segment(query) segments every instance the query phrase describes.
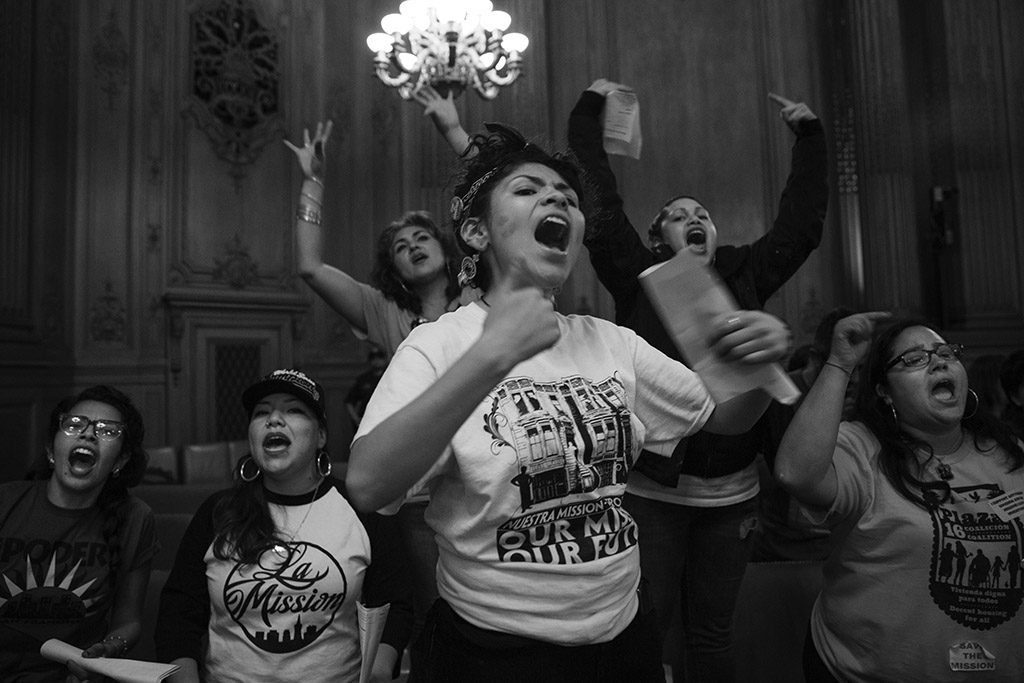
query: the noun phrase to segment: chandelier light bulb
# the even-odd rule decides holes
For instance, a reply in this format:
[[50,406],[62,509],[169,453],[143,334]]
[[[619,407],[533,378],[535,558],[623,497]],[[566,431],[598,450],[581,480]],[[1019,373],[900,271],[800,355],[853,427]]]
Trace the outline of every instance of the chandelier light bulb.
[[438,21],[443,24],[460,22],[466,17],[466,9],[464,5],[456,0],[450,0],[446,1],[442,0],[436,4],[436,14]]
[[393,43],[392,36],[382,33],[373,33],[367,37],[366,42],[369,49],[375,53],[386,52],[390,51]]
[[529,44],[529,38],[521,33],[508,33],[502,39],[502,46],[508,53],[520,53],[526,50]]
[[384,16],[381,20],[381,26],[384,32],[390,34],[403,34],[409,31],[412,25],[412,21],[407,17],[397,13],[393,13]]
[[492,11],[483,16],[481,20],[481,24],[485,30],[492,31],[496,30],[501,31],[506,31],[511,24],[511,17],[507,12],[501,11]]
[[416,69],[418,60],[413,54],[406,52],[400,52],[395,57],[400,68],[404,71],[408,73],[414,72]]

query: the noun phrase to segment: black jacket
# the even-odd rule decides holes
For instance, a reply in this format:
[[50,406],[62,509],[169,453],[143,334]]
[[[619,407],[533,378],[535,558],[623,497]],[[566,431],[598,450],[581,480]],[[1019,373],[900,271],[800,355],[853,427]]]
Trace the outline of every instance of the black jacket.
[[[643,242],[623,210],[623,203],[602,142],[602,129],[599,117],[604,104],[604,96],[585,90],[569,117],[568,141],[598,193],[598,205],[584,241],[597,276],[615,300],[615,323],[631,328],[651,344],[673,358],[685,362],[666,331],[638,280],[639,274],[660,260]],[[716,249],[713,266],[742,309],[762,309],[769,297],[791,277],[820,243],[828,199],[828,162],[824,131],[821,122],[816,119],[801,124],[793,149],[791,171],[781,197],[778,214],[771,229],[754,243],[738,246],[721,246]],[[676,487],[679,472],[707,478],[722,476],[742,470],[755,459],[758,448],[754,434],[723,436],[702,432],[682,441],[671,459],[644,452],[634,467],[665,486]]]

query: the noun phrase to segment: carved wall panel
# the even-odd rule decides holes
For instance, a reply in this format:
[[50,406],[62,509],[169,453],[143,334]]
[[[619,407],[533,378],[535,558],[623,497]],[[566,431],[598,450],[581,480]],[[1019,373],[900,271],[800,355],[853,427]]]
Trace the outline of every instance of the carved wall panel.
[[1024,258],[1024,230],[1019,211],[1024,195],[1024,188],[1012,171],[1024,162],[1024,150],[1017,130],[1017,144],[1007,144],[1014,124],[1021,125],[1022,115],[1019,106],[1014,114],[1013,99],[1020,105],[1020,89],[1024,80],[1017,35],[1012,29],[1024,30],[1019,4],[1015,13],[1012,4],[986,0],[969,4],[948,1],[944,3],[949,80],[951,133],[960,211],[959,232],[954,239],[960,261],[962,293],[950,303],[950,318],[960,326],[999,326],[1013,320],[1018,328],[1024,324],[1024,292],[1021,275]]

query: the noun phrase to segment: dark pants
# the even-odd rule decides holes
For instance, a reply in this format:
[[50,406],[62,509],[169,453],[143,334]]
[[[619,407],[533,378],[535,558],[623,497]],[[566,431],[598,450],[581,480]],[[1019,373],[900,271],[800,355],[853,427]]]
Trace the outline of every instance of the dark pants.
[[418,637],[424,627],[429,610],[438,596],[436,585],[436,567],[438,559],[438,551],[433,530],[428,527],[424,519],[427,502],[405,503],[397,514],[407,556],[408,566],[413,588],[413,624],[410,636],[410,670],[415,671],[420,664],[422,655],[418,648],[420,641]]
[[808,627],[803,652],[803,665],[804,675],[806,683],[839,683],[838,679],[834,677],[821,658],[815,647],[809,625]]
[[478,628],[458,616],[444,599],[438,599],[430,611],[419,648],[424,661],[410,676],[410,683],[584,683],[664,683],[664,674],[661,662],[661,648],[651,612],[642,600],[640,612],[623,632],[609,642],[589,645],[563,646]]
[[733,617],[742,581],[752,549],[757,515],[757,498],[728,506],[705,508],[679,505],[626,494],[623,500],[624,506],[633,517],[638,527],[641,573],[648,582],[655,609],[658,628],[662,634],[667,634],[676,606],[680,608],[683,632],[684,672],[674,667],[674,680],[707,683],[730,683],[735,680],[735,663],[733,653]]

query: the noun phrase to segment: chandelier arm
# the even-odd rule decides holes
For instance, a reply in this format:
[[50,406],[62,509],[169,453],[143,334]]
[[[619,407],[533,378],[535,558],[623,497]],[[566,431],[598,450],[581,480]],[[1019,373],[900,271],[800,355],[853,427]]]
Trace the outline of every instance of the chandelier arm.
[[492,69],[487,71],[483,74],[487,81],[497,86],[501,87],[506,86],[514,82],[519,76],[521,72],[519,65],[509,62],[506,67],[506,72],[504,76],[496,72]]
[[403,71],[396,76],[391,75],[389,68],[390,61],[385,57],[383,60],[379,59],[375,60],[375,75],[386,85],[390,87],[400,87],[410,80],[411,74]]

